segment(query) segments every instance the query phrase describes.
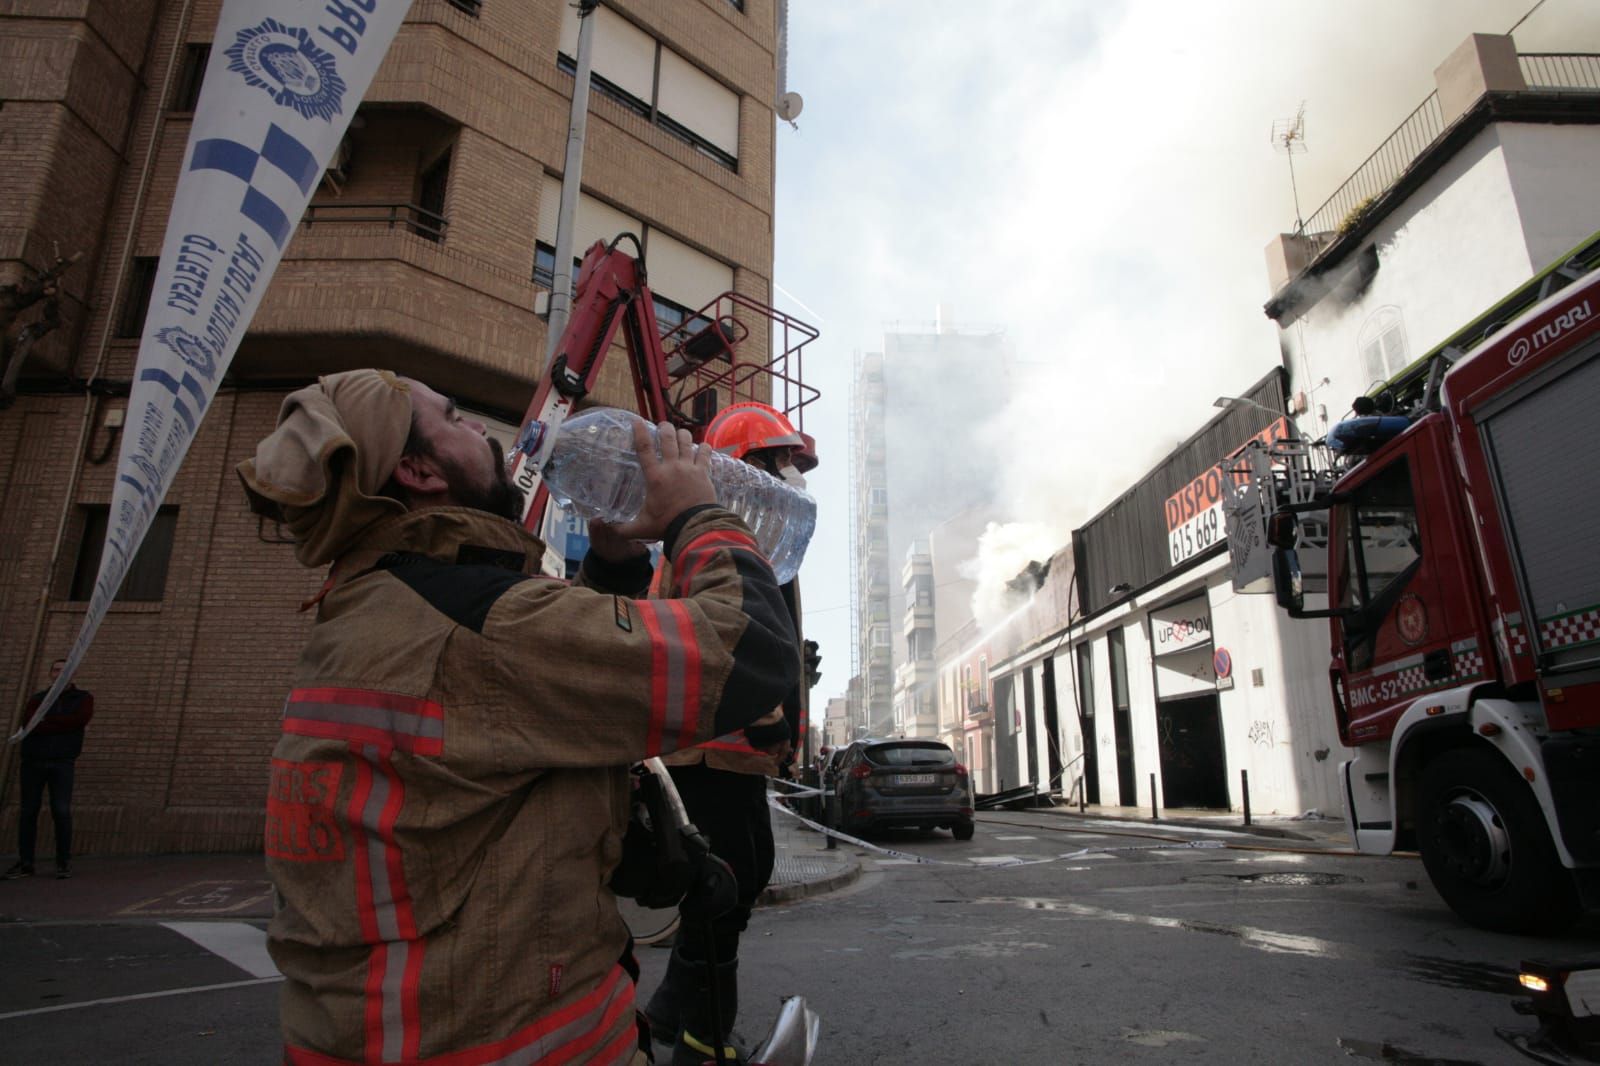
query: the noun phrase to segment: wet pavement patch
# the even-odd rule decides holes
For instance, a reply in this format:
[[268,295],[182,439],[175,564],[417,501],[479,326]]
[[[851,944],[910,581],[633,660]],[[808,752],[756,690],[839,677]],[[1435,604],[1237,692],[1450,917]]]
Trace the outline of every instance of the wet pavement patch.
[[1244,874],[1205,874],[1180,878],[1185,883],[1239,883],[1281,886],[1323,886],[1365,882],[1360,876],[1308,871],[1271,872]]

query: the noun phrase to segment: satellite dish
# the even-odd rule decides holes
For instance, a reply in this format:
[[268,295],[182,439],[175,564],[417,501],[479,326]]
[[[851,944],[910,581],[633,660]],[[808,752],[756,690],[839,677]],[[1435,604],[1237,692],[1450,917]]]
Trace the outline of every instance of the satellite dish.
[[803,99],[799,93],[790,91],[780,95],[776,103],[776,112],[779,118],[792,123],[801,113],[803,109]]

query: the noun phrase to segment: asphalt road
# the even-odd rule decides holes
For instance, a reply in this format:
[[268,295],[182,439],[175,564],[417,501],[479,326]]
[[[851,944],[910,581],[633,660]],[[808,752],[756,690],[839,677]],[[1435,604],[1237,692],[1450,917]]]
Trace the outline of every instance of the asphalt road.
[[[1600,956],[1600,926],[1593,922],[1558,942],[1481,933],[1461,925],[1430,890],[1417,860],[1268,851],[1290,843],[1219,832],[1107,824],[1082,827],[1047,814],[981,816],[976,840],[956,843],[946,833],[894,835],[878,843],[938,861],[931,864],[863,852],[864,876],[846,891],[758,911],[743,951],[741,1033],[760,1035],[785,995],[803,993],[823,1019],[818,1064],[1120,1063],[1529,1062],[1494,1037],[1496,1026],[1528,1027],[1510,1008],[1519,960],[1546,954]],[[168,926],[155,922],[0,925],[0,1058],[13,1062],[212,1064],[273,1062],[276,1058],[275,985],[261,954],[259,924],[225,921]],[[666,964],[665,950],[641,949],[647,991]],[[1134,835],[1153,832],[1200,846]]]

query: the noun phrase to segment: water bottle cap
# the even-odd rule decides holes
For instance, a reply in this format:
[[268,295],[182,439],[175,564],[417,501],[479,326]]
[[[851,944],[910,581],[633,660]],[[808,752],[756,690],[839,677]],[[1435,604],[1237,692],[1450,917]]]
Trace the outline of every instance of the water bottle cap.
[[513,454],[521,454],[530,459],[536,455],[545,434],[546,428],[542,422],[535,420],[531,420],[524,426],[513,447]]

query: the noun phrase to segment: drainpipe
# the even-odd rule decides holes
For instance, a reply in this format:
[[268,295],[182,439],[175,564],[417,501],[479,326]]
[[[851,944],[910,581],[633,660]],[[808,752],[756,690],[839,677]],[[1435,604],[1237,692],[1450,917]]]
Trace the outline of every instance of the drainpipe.
[[575,222],[581,186],[582,166],[590,90],[595,11],[600,0],[578,0],[579,29],[575,75],[557,226],[555,260],[549,305],[548,338],[543,370],[548,371],[569,319],[573,286],[572,265]]

